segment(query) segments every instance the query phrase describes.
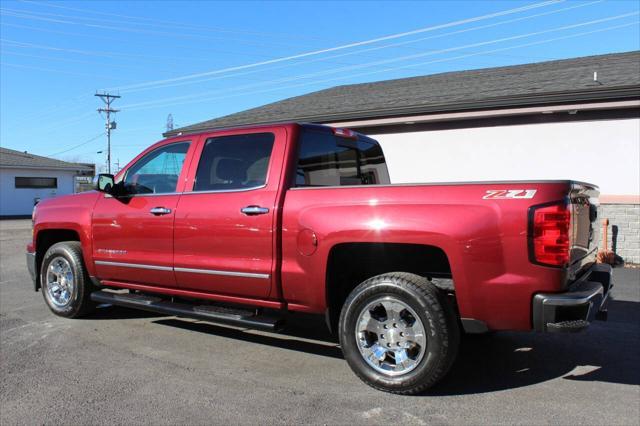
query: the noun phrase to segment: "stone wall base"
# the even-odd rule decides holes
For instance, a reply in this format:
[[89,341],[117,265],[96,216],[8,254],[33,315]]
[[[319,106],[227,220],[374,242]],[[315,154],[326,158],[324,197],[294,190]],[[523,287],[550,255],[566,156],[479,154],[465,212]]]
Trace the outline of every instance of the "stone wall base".
[[[602,221],[609,218],[608,235],[608,248],[613,250],[619,257],[627,263],[640,264],[640,204],[600,204],[598,224],[602,230]],[[602,249],[602,240],[598,244]],[[600,229],[599,235],[603,232]]]

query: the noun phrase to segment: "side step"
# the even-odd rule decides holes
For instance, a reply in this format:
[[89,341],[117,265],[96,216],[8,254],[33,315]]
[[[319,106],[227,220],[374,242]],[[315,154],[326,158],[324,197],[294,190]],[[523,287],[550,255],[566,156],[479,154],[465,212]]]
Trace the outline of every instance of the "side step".
[[567,333],[579,332],[585,329],[589,326],[589,322],[584,320],[570,320],[554,323],[547,323],[547,330],[550,332],[569,332]]
[[281,317],[262,315],[255,315],[254,311],[226,307],[207,305],[196,305],[174,302],[159,297],[136,294],[130,294],[114,293],[106,291],[96,291],[91,294],[91,299],[96,302],[144,310],[175,316],[186,317],[213,322],[264,330],[276,331],[282,328],[284,322]]

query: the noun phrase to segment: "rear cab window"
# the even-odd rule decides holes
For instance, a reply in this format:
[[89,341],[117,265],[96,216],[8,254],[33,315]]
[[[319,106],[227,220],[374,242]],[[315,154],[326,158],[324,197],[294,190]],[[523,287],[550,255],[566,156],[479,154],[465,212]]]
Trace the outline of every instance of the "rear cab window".
[[212,191],[226,191],[256,189],[265,185],[269,163],[276,135],[272,133],[254,133],[215,137],[207,139],[202,153],[195,177],[193,192]]
[[390,184],[390,180],[386,163],[381,147],[375,140],[355,133],[353,137],[346,137],[338,135],[327,129],[317,129],[310,127],[302,127],[299,142],[299,149],[295,180],[295,187],[314,187],[337,186],[372,185]]

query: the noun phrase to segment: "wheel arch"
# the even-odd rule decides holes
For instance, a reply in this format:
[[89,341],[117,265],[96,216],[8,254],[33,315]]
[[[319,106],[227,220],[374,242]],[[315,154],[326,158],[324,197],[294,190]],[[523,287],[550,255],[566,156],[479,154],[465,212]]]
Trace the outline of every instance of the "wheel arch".
[[55,228],[53,229],[43,229],[38,232],[35,239],[36,243],[36,279],[35,288],[36,292],[41,287],[40,276],[40,271],[43,259],[45,254],[50,247],[57,243],[65,241],[75,241],[82,242],[79,234],[76,230],[70,229]]
[[337,325],[342,307],[350,292],[358,285],[367,279],[380,274],[392,272],[404,272],[411,273],[431,279],[439,279],[451,281],[452,277],[451,267],[448,256],[442,248],[431,245],[403,243],[358,242],[356,243],[340,243],[335,245],[330,249],[327,261],[325,287],[326,307],[326,318],[327,324],[331,331],[337,330]]

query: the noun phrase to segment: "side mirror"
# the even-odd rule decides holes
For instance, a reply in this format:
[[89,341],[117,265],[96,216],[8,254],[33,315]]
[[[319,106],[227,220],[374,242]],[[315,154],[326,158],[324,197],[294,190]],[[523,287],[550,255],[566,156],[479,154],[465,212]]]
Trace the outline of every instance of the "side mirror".
[[103,192],[111,194],[115,187],[115,179],[113,175],[109,174],[99,174],[96,179],[94,187],[97,191]]

